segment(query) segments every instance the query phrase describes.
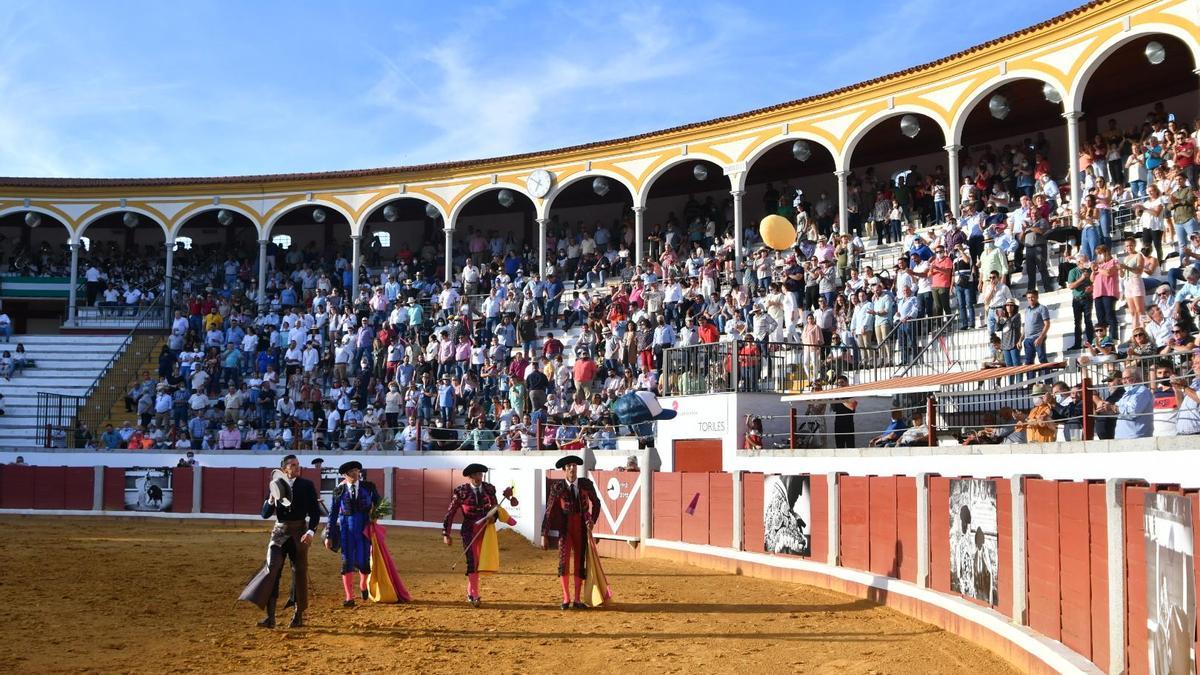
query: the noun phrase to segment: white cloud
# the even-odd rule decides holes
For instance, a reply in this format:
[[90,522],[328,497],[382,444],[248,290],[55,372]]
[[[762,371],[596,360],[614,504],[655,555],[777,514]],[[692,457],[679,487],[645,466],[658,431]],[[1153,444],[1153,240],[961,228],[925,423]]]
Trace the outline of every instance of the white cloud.
[[[531,151],[555,145],[601,140],[594,124],[599,120],[626,122],[607,126],[628,134],[651,129],[627,127],[629,119],[641,119],[646,109],[661,113],[679,88],[676,80],[694,82],[710,77],[713,70],[731,65],[729,59],[738,42],[749,37],[748,23],[721,9],[700,13],[686,6],[669,9],[653,5],[621,10],[614,18],[609,11],[592,16],[586,8],[578,8],[565,17],[569,30],[536,32],[507,39],[491,34],[497,14],[490,9],[466,16],[448,36],[422,52],[381,56],[382,74],[365,99],[401,118],[410,118],[430,130],[428,139],[403,152],[404,163],[482,157]],[[654,92],[654,85],[670,85],[665,92]],[[585,124],[572,124],[573,117]]]

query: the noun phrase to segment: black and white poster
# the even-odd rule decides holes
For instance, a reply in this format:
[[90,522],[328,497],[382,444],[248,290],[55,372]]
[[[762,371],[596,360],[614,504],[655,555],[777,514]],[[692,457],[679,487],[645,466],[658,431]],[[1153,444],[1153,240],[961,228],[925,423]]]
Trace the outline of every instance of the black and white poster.
[[952,479],[950,483],[950,578],[952,591],[992,605],[998,604],[998,543],[996,483],[990,480],[976,479]]
[[771,553],[780,553],[807,556],[811,553],[812,518],[811,513],[810,476],[804,475],[786,476],[770,475],[764,478],[764,551]]
[[1150,675],[1175,675],[1195,673],[1195,654],[1193,638],[1196,629],[1193,534],[1190,501],[1182,495],[1148,493],[1145,497],[1144,512],[1147,588],[1147,620]]
[[168,468],[134,468],[125,470],[125,497],[124,501],[126,510],[159,512],[170,511],[173,501],[172,470]]
[[[332,503],[332,492],[343,478],[338,472],[338,467],[322,467],[319,489],[321,497],[327,508],[331,507]],[[366,481],[368,470],[364,469],[360,471],[360,480]]]

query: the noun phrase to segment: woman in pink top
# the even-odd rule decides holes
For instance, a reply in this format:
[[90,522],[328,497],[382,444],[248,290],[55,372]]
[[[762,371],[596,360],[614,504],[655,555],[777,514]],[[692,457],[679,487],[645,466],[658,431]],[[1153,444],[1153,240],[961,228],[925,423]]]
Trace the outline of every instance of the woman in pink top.
[[821,353],[824,341],[823,333],[816,321],[815,314],[810,311],[806,317],[804,326],[801,336],[801,340],[804,345],[803,350],[803,363],[810,382],[818,379],[819,366],[821,362]]
[[458,345],[455,345],[455,357],[456,375],[461,378],[467,371],[469,366],[473,344],[470,338],[467,334],[460,334]]
[[1109,335],[1116,335],[1117,321],[1115,310],[1115,305],[1118,295],[1118,280],[1119,269],[1116,262],[1110,254],[1110,250],[1107,245],[1101,244],[1095,248],[1095,261],[1092,267],[1092,290],[1096,314],[1096,325],[1108,325]]

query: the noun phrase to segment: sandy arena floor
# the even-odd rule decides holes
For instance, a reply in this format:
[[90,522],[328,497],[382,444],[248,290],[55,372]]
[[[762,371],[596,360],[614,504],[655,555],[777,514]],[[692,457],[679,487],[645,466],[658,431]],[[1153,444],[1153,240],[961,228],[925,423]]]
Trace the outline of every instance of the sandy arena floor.
[[[502,534],[502,575],[483,579],[484,608],[474,609],[465,603],[465,579],[449,569],[460,549],[442,547],[437,531],[391,528],[388,541],[401,575],[416,599],[409,605],[361,605],[348,611],[340,606],[339,557],[322,549],[311,551],[312,598],[305,629],[255,629],[258,609],[234,599],[264,557],[268,523],[173,522],[148,519],[5,517],[0,555],[0,672],[378,672],[548,672],[565,660],[599,673],[666,672],[1000,673],[1013,671],[1002,659],[940,630],[868,602],[809,587],[721,574],[654,561],[608,561],[606,567],[618,602],[609,608],[572,612],[559,610],[553,553],[540,552],[512,533]],[[280,608],[282,623],[291,616]]]

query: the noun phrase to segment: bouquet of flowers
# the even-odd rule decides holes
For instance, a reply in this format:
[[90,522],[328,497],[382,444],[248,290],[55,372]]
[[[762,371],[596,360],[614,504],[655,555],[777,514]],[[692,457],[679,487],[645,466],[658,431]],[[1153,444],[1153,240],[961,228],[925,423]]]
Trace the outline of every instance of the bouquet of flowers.
[[371,510],[370,519],[373,521],[389,518],[393,515],[393,505],[391,501],[385,498],[380,500]]

